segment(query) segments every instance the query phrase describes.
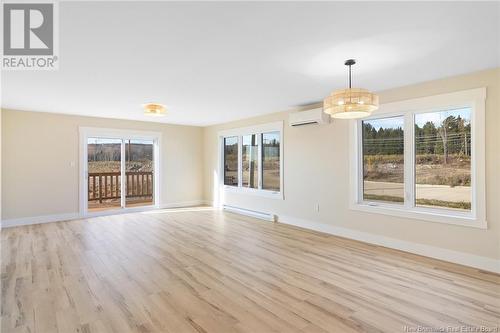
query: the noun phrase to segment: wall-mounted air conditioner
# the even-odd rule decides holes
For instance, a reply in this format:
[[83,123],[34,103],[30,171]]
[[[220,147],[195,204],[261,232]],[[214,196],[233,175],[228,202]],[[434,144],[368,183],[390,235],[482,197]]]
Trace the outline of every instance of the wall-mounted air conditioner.
[[322,108],[318,108],[309,110],[290,113],[289,118],[289,125],[294,127],[299,126],[315,124],[328,124],[330,121],[330,115],[324,113]]

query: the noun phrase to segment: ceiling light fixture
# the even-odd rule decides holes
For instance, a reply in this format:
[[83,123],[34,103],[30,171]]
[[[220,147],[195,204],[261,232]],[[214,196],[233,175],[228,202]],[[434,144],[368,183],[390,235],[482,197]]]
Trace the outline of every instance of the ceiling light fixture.
[[349,88],[332,92],[329,96],[324,99],[323,109],[325,113],[330,114],[333,118],[346,119],[351,119],[367,117],[374,111],[378,109],[379,105],[379,96],[365,89],[351,87],[351,66],[356,63],[354,59],[345,60],[345,65],[349,67]]
[[164,116],[166,113],[166,108],[164,105],[156,103],[148,103],[143,105],[144,110],[144,114],[148,116]]

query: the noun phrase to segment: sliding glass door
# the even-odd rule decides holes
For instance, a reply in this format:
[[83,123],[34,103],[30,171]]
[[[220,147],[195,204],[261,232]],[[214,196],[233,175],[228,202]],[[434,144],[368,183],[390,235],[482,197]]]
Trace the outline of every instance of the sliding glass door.
[[154,139],[147,139],[125,136],[114,138],[110,136],[92,136],[83,136],[84,151],[86,156],[84,163],[84,176],[83,183],[86,188],[86,212],[94,213],[100,211],[119,210],[124,208],[150,206],[155,205],[156,199],[156,189],[155,158],[157,150],[158,141]]

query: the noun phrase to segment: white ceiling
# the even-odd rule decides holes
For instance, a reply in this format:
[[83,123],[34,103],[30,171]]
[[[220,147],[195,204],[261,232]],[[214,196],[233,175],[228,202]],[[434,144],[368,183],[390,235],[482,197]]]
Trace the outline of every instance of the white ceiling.
[[[14,109],[153,121],[194,125],[209,125],[283,110],[321,100],[332,90],[345,87],[346,82],[345,58],[355,58],[359,63],[354,67],[353,85],[378,91],[390,88],[500,66],[500,3],[434,2],[411,3],[307,2],[214,2],[148,2],[61,2],[60,7],[60,62],[58,71],[19,71],[2,72],[2,107]],[[144,117],[140,106],[147,101],[167,104],[169,115],[163,118]]]

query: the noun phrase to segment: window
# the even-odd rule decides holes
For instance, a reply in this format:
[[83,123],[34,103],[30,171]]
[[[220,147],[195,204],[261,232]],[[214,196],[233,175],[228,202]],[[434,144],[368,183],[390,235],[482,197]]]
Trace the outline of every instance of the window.
[[122,208],[121,191],[121,182],[122,178],[121,165],[121,161],[122,157],[121,152],[122,140],[120,139],[89,137],[86,144],[87,152],[87,159],[86,163],[88,174],[86,181],[88,185],[87,200],[87,211],[93,212],[116,209]]
[[242,138],[243,142],[242,143],[242,186],[250,188],[258,188],[258,143],[257,141],[258,135],[254,134],[249,135],[244,135]]
[[150,205],[154,204],[154,146],[154,140],[132,140],[130,139],[125,141],[125,179],[126,205],[130,207],[133,206]]
[[392,117],[362,121],[363,149],[363,199],[401,204],[404,203],[404,117]]
[[262,143],[263,147],[262,152],[262,159],[263,177],[262,188],[267,190],[280,191],[280,132],[272,132],[270,133],[262,133]]
[[278,198],[282,198],[282,186],[283,182],[282,161],[282,122],[259,125],[254,127],[228,130],[219,133],[223,147],[221,159],[223,163],[224,181],[225,189],[232,191]]
[[238,186],[238,137],[228,137],[224,139],[224,184],[231,186]]
[[377,114],[369,118],[353,122],[355,136],[352,160],[356,162],[352,174],[354,188],[351,208],[361,210],[419,219],[486,228],[485,213],[484,153],[484,114],[485,88],[465,91],[382,105]]
[[471,211],[471,156],[472,152],[471,143],[471,108],[416,114],[415,119],[415,172],[416,194],[415,202],[416,206],[429,207],[437,207],[467,211]]

